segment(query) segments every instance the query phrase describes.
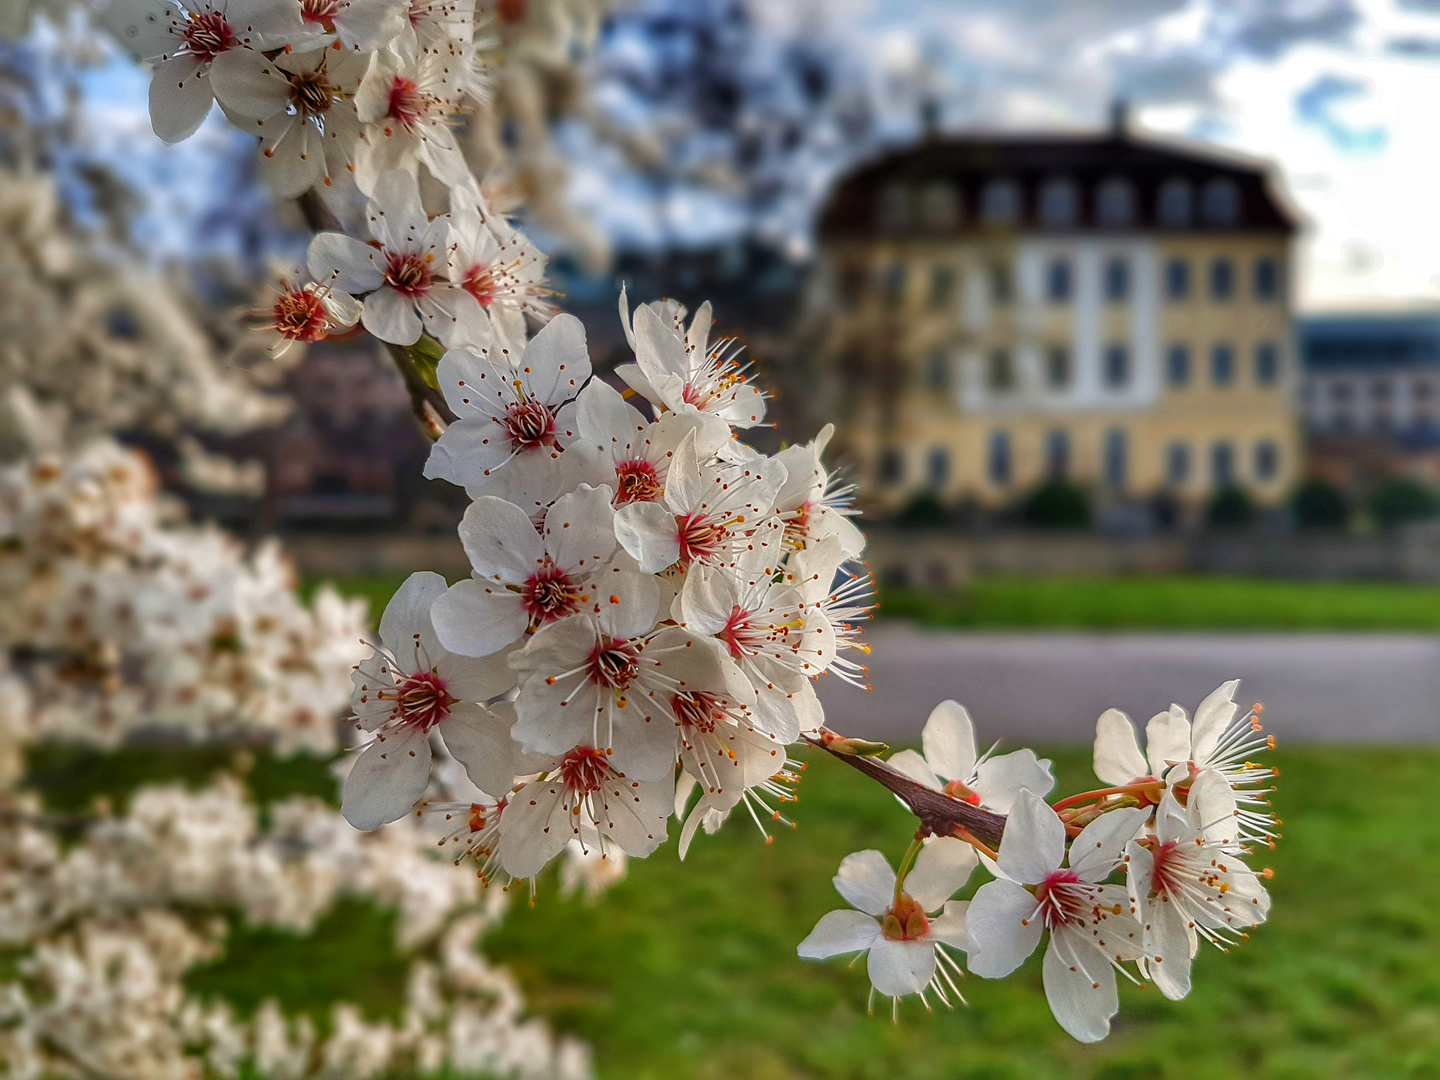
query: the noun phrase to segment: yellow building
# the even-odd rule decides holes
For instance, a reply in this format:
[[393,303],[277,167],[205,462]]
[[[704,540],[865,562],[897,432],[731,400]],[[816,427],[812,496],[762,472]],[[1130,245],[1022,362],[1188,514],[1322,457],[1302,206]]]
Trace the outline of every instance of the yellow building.
[[1003,506],[1052,477],[1074,481],[1108,502],[1136,501],[1164,491],[1192,505],[1224,486],[1239,485],[1261,504],[1283,499],[1301,469],[1289,268],[1295,221],[1254,162],[1127,137],[1122,133],[1088,138],[934,138],[866,164],[838,180],[819,219],[819,260],[809,299],[816,378],[807,391],[816,406],[844,417],[837,442],[856,467],[865,500],[894,508],[927,491],[945,502]]

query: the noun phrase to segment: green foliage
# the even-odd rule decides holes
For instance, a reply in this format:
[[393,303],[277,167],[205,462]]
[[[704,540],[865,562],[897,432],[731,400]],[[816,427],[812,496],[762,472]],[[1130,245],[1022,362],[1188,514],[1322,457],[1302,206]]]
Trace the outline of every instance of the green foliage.
[[1211,576],[1135,576],[1108,578],[1064,577],[1038,578],[978,577],[960,593],[940,594],[918,590],[886,590],[880,595],[882,616],[908,618],[930,625],[962,628],[1144,630],[1440,630],[1440,587],[1427,584],[1347,581],[1299,581]]
[[934,494],[926,492],[916,496],[895,516],[895,523],[903,527],[930,527],[948,524],[952,520],[949,511],[942,505]]
[[1381,527],[1389,528],[1433,516],[1440,512],[1440,501],[1432,490],[1416,481],[1408,478],[1398,478],[1386,482],[1373,493],[1368,505],[1370,514]]
[[1083,489],[1064,480],[1048,480],[1040,486],[1025,500],[1020,509],[1020,519],[1027,525],[1042,528],[1082,528],[1090,525],[1091,515],[1088,497]]
[[1319,479],[1309,479],[1298,488],[1291,500],[1291,509],[1296,525],[1302,529],[1341,528],[1347,523],[1350,513],[1350,508],[1342,492],[1333,485]]
[[[1121,982],[1122,1010],[1110,1039],[1093,1047],[1076,1044],[1053,1023],[1040,986],[1039,954],[1009,980],[964,980],[969,1006],[926,1013],[914,999],[902,1003],[899,1027],[889,1023],[888,1001],[867,1017],[864,965],[800,960],[794,948],[824,912],[844,905],[829,882],[843,855],[879,846],[894,863],[910,838],[906,819],[889,796],[833,759],[816,761],[802,783],[798,834],[782,828],[767,848],[740,814],[715,837],[699,836],[683,868],[670,845],[645,862],[631,862],[630,877],[595,904],[560,898],[545,879],[534,910],[518,904],[486,942],[487,952],[516,971],[533,1007],[557,1027],[591,1041],[603,1080],[757,1077],[862,1080],[1179,1078],[1241,1076],[1283,1078],[1424,1077],[1440,1075],[1440,1010],[1440,818],[1431,811],[1440,790],[1440,752],[1348,749],[1287,751],[1276,758],[1286,771],[1275,803],[1288,828],[1278,852],[1259,852],[1253,862],[1274,867],[1275,917],[1225,956],[1206,946],[1196,961],[1195,990],[1183,1003]],[[1057,773],[1075,789],[1089,779],[1089,752],[1069,748],[1057,755]]]
[[1220,528],[1235,528],[1249,523],[1254,518],[1254,507],[1250,498],[1242,488],[1233,485],[1222,489],[1215,494],[1207,507],[1206,520],[1212,526]]

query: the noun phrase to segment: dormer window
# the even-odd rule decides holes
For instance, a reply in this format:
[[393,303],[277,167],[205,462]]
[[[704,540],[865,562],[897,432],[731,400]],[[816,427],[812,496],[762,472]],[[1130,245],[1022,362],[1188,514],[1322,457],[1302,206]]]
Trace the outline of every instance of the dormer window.
[[952,228],[958,223],[960,210],[958,193],[952,184],[944,182],[936,182],[927,185],[922,191],[920,197],[920,219],[925,226],[937,228]]
[[1194,209],[1194,198],[1192,185],[1185,179],[1175,178],[1167,181],[1161,186],[1158,198],[1157,215],[1161,224],[1172,227],[1189,225],[1193,219]]
[[1113,178],[1103,182],[1098,189],[1096,197],[1096,217],[1100,224],[1110,226],[1120,226],[1132,224],[1135,217],[1135,198],[1133,186],[1125,179]]
[[879,223],[882,228],[888,230],[903,229],[909,225],[911,216],[910,193],[903,185],[890,185],[881,192],[878,205]]
[[982,217],[987,224],[1010,224],[1018,220],[1020,209],[1020,193],[1018,185],[1014,181],[1002,179],[993,181],[986,185],[982,193]]
[[1039,215],[1042,224],[1049,226],[1069,226],[1075,224],[1079,210],[1079,197],[1075,184],[1067,179],[1052,179],[1044,184],[1040,192]]
[[1205,185],[1203,197],[1203,215],[1207,223],[1219,225],[1227,225],[1235,223],[1239,215],[1239,193],[1235,184],[1231,179],[1214,179]]

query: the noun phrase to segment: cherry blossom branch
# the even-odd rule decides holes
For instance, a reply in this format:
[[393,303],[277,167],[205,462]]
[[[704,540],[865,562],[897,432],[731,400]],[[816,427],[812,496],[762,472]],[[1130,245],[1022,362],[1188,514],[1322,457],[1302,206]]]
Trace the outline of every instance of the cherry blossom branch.
[[873,756],[887,749],[884,745],[846,738],[822,726],[819,738],[804,736],[807,742],[824,750],[872,779],[896,795],[919,820],[923,832],[941,836],[970,837],[992,848],[999,846],[1006,819],[920,783]]
[[[381,342],[400,375],[410,398],[412,412],[425,436],[432,442],[438,439],[445,429],[455,418],[439,388],[435,370],[444,351],[442,346],[427,335],[422,335],[414,345],[402,346]],[[298,197],[297,202],[306,223],[313,232],[341,231],[341,224],[323,203],[313,187]]]

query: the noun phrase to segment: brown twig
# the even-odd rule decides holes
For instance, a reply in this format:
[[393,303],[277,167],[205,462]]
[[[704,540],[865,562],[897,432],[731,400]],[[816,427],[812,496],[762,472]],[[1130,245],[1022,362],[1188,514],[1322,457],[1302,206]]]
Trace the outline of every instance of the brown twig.
[[954,836],[963,831],[992,848],[998,847],[1004,830],[1005,818],[931,788],[912,779],[875,757],[846,752],[835,747],[848,741],[823,727],[819,738],[804,737],[810,744],[822,749],[874,780],[897,796],[919,820],[923,831],[940,836]]

